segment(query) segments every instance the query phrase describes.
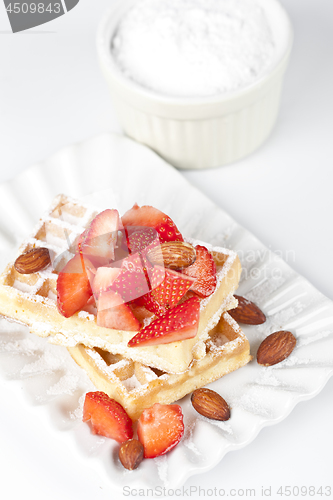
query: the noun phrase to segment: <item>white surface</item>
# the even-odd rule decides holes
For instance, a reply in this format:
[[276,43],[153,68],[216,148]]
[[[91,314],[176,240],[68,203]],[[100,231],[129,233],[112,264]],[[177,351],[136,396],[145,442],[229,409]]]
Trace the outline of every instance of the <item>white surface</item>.
[[[188,172],[183,175],[268,246],[285,254],[289,249],[294,252],[295,260],[288,263],[329,297],[333,299],[333,267],[330,263],[333,247],[331,224],[333,198],[331,194],[333,149],[332,145],[331,88],[333,81],[333,68],[329,60],[333,37],[329,20],[333,14],[333,5],[325,0],[312,1],[284,0],[284,4],[292,19],[295,31],[295,44],[285,84],[279,121],[269,141],[254,155],[234,165],[204,172]],[[0,123],[1,142],[0,157],[1,179],[5,180],[70,143],[107,130],[119,130],[107,90],[97,65],[94,45],[96,24],[111,1],[100,0],[92,12],[88,0],[82,0],[67,16],[27,33],[12,35],[2,6],[0,6],[0,58],[2,62],[0,81],[1,108]],[[189,480],[185,486],[208,488],[257,488],[257,497],[261,497],[261,486],[273,488],[271,498],[280,498],[275,492],[280,485],[332,485],[330,465],[331,461],[332,438],[331,423],[333,414],[332,397],[332,378],[319,396],[297,406],[288,418],[279,424],[263,430],[252,444],[241,450],[226,456],[217,468]],[[1,381],[2,410],[1,421],[1,493],[4,498],[15,499],[23,498],[34,499],[110,498],[110,493],[94,474],[83,476],[79,462],[71,454],[62,454],[62,444],[49,428],[39,427],[38,413],[27,409],[22,419],[22,394],[19,387]]]

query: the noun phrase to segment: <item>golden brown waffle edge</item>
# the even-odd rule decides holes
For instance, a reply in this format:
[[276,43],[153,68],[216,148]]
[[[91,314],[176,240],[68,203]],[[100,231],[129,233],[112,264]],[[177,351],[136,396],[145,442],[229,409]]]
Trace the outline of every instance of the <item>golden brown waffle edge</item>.
[[228,313],[224,313],[218,323],[210,333],[205,343],[207,348],[206,355],[199,360],[193,360],[190,366],[183,373],[173,374],[163,372],[134,361],[96,349],[92,349],[81,345],[68,349],[74,360],[85,370],[97,389],[106,393],[121,404],[133,420],[137,419],[145,408],[149,408],[155,403],[167,404],[175,402],[196,389],[204,386],[245,365],[251,360],[249,343],[239,326]]

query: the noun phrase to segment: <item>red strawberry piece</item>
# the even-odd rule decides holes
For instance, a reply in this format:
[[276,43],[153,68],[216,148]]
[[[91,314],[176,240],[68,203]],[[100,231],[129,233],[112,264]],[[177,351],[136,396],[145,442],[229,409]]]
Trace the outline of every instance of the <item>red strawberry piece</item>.
[[194,248],[196,248],[196,259],[194,263],[190,266],[184,269],[183,268],[183,273],[188,276],[196,278],[195,283],[191,286],[191,290],[195,292],[201,297],[207,297],[215,291],[217,282],[216,275],[216,267],[215,262],[210,252],[203,246],[198,245]]
[[136,204],[122,216],[122,222],[124,226],[127,230],[129,226],[153,227],[159,234],[160,240],[161,242],[174,241],[183,241],[183,238],[177,227],[169,216],[157,209],[151,206],[144,206],[140,207]]
[[96,272],[96,273],[92,282],[92,288],[94,295],[97,300],[101,291],[106,291],[112,285],[115,280],[119,275],[121,271],[121,268],[103,267],[99,267]]
[[200,301],[198,297],[193,297],[188,300],[167,311],[162,317],[157,318],[135,335],[128,343],[128,347],[156,345],[192,338],[196,336],[198,327],[199,319]]
[[93,266],[91,262],[85,257],[79,254],[78,254],[68,262],[59,274],[57,281],[57,306],[60,313],[65,317],[69,317],[84,307],[92,295],[92,291],[88,274]]
[[164,267],[160,266],[152,266],[149,262],[147,265],[147,272],[149,276],[150,286],[152,290],[156,289],[159,286],[165,281],[166,277],[166,270]]
[[144,458],[154,458],[163,455],[175,447],[181,439],[184,433],[184,428],[182,411],[180,406],[175,404],[171,405],[163,405],[156,402],[152,407],[144,410],[139,419],[137,429],[138,438],[144,448]]
[[79,238],[78,243],[79,252],[90,257],[98,265],[107,264],[114,259],[114,253],[117,240],[119,225],[119,215],[117,210],[108,209],[98,214],[91,222],[89,226]]
[[159,316],[163,316],[167,312],[167,308],[163,305],[159,304],[157,301],[152,298],[151,292],[140,298],[138,303],[145,307],[148,311],[152,312],[154,315]]
[[154,228],[150,227],[145,227],[129,226],[126,228],[127,236],[127,242],[130,253],[136,253],[148,247],[155,243],[158,244],[160,243],[159,238],[159,234]]
[[90,419],[93,433],[113,439],[120,443],[133,438],[133,426],[132,421],[121,404],[116,401],[103,392],[97,391],[95,392],[90,392],[86,394],[83,410],[83,422],[89,421]]
[[145,306],[149,311],[153,312],[156,316],[163,316],[167,310],[175,307],[180,301],[195,280],[195,279],[187,276],[178,272],[167,269],[160,266],[155,266],[151,272],[150,281],[152,289],[150,293],[146,294],[142,299],[141,304]]
[[140,323],[135,317],[129,306],[125,304],[121,296],[116,292],[109,290],[110,291],[101,292],[98,299],[97,320],[97,325],[103,327],[120,330],[129,331],[138,331],[140,328]]
[[[152,299],[159,303],[159,304],[171,309],[177,305],[183,296],[195,281],[195,279],[187,276],[178,272],[162,268],[159,266],[155,266],[151,282],[152,289],[151,294]],[[164,279],[161,281],[162,274],[164,274]]]
[[122,261],[121,271],[117,278],[114,281],[111,287],[112,290],[120,294],[124,301],[125,302],[130,302],[143,295],[149,292],[149,288],[146,275],[139,254],[135,254],[129,256]]
[[96,304],[95,297],[92,295],[89,299],[87,303],[87,306],[92,306],[97,307]]

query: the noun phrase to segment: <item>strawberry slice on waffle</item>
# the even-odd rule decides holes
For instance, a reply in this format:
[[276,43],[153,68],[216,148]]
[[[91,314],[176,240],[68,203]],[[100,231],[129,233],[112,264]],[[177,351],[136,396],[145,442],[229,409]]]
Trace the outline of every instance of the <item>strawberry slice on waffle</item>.
[[192,265],[184,269],[183,268],[183,273],[187,276],[195,278],[195,281],[191,287],[191,289],[198,294],[201,298],[207,297],[215,291],[217,283],[215,262],[211,254],[206,247],[199,245],[195,246],[196,252],[196,260]]
[[197,333],[199,320],[200,302],[199,297],[195,296],[178,305],[174,308],[168,310],[163,316],[159,317],[153,321],[136,334],[128,343],[128,347],[157,345],[191,338],[195,337]]
[[195,279],[178,272],[167,269],[160,266],[155,266],[151,273],[151,285],[152,289],[150,293],[146,295],[142,298],[142,302],[145,307],[156,315],[159,316],[163,315],[168,309],[172,309],[177,305],[188,290],[194,283]]
[[115,250],[120,222],[118,210],[112,209],[107,209],[97,215],[91,222],[86,230],[80,235],[77,243],[77,247],[80,254],[88,256],[93,261],[96,266],[104,265],[110,263],[115,258]]
[[122,218],[122,222],[127,231],[132,226],[137,226],[154,228],[158,232],[159,236],[160,242],[175,241],[183,241],[183,238],[176,225],[169,216],[157,209],[151,206],[145,206],[139,207],[136,203],[132,208],[125,213]]
[[125,229],[126,233],[126,237],[128,248],[131,254],[133,254],[141,251],[148,247],[150,247],[156,244],[160,244],[159,237],[159,233],[155,229],[151,227],[131,226],[127,226]]
[[71,259],[70,259],[59,274],[57,281],[57,308],[62,315],[66,317],[70,317],[78,311],[85,307],[93,293],[90,283],[92,279],[94,267],[90,260],[80,254],[78,254]]
[[124,302],[131,302],[137,298],[149,293],[149,286],[144,268],[139,254],[133,254],[123,260],[119,274],[110,286],[110,289],[118,293],[123,298]]
[[[151,282],[152,288],[151,294],[153,299],[161,305],[163,305],[170,309],[176,306],[187,291],[192,286],[195,281],[195,279],[178,272],[158,266],[155,266],[153,270]],[[161,276],[165,275],[163,281],[161,281]]]
[[92,284],[91,284],[95,299],[97,300],[101,292],[106,291],[110,288],[121,272],[121,268],[111,267],[102,267],[102,266],[97,269],[96,273],[93,278]]
[[125,304],[120,294],[112,290],[108,290],[100,293],[97,306],[97,326],[126,331],[138,331],[140,328],[140,323],[133,313],[129,306]]

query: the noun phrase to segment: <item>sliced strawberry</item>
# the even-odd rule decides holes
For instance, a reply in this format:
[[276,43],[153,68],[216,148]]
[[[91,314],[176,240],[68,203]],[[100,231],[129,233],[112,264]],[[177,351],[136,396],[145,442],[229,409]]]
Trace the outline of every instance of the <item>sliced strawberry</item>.
[[150,227],[133,226],[129,226],[126,228],[127,236],[127,242],[130,253],[136,253],[148,247],[155,243],[160,244],[159,238],[159,234],[154,228]]
[[167,311],[162,317],[157,318],[135,335],[128,343],[128,347],[156,345],[163,344],[195,337],[198,327],[199,319],[200,301],[198,297],[193,297],[188,300]]
[[78,243],[78,249],[80,253],[88,256],[93,259],[96,265],[106,265],[114,259],[114,253],[117,240],[119,225],[119,215],[117,210],[107,209],[96,216],[91,222],[89,226],[79,238]]
[[86,394],[83,410],[83,422],[90,420],[92,427],[92,432],[115,440],[120,443],[133,438],[133,426],[132,421],[122,406],[116,401],[103,392],[97,391],[95,392],[90,392]]
[[[155,266],[151,282],[152,289],[151,293],[152,299],[159,303],[159,304],[171,309],[177,305],[183,296],[195,281],[195,279],[178,272],[162,268],[159,266]],[[161,283],[161,277],[165,273],[164,279]]]
[[92,282],[92,288],[94,295],[97,300],[101,291],[105,291],[110,288],[113,283],[119,275],[122,269],[118,268],[104,267],[99,267],[96,273]]
[[180,406],[175,404],[171,405],[163,405],[156,402],[152,407],[144,410],[139,419],[137,429],[138,438],[144,448],[144,458],[154,458],[163,455],[175,447],[181,439],[184,433],[184,428],[182,411]]
[[161,242],[174,241],[183,241],[183,237],[174,223],[171,218],[159,210],[151,206],[145,206],[139,207],[136,203],[132,208],[125,213],[122,218],[122,222],[125,228],[132,226],[150,227],[155,229],[159,234]]
[[129,331],[138,331],[140,328],[140,324],[127,304],[125,304],[121,296],[116,292],[110,290],[105,292],[101,292],[98,299],[97,320],[97,325],[103,327],[120,330]]
[[159,316],[163,316],[167,312],[167,308],[163,305],[159,304],[157,301],[152,298],[151,292],[144,295],[144,296],[140,298],[138,303],[145,307],[147,310],[151,312],[155,315],[159,317]]
[[122,261],[121,271],[117,278],[114,281],[111,287],[112,290],[120,294],[124,301],[125,302],[130,302],[143,295],[149,292],[149,287],[146,274],[141,261],[139,254],[132,254]]
[[210,252],[203,246],[198,245],[194,248],[196,248],[196,259],[194,263],[190,266],[182,270],[184,274],[191,277],[196,278],[196,280],[192,286],[191,285],[191,289],[195,292],[201,297],[207,297],[215,291],[217,282],[216,275],[216,267],[215,262]]
[[167,269],[160,266],[155,266],[150,274],[150,281],[152,289],[149,293],[142,297],[141,304],[145,306],[148,310],[152,312],[157,316],[161,316],[165,314],[167,310],[175,307],[180,301],[189,288],[194,283],[195,279],[187,276],[178,272]]
[[88,274],[93,266],[89,260],[79,254],[78,254],[68,262],[59,274],[57,281],[57,305],[59,312],[64,316],[68,318],[85,306],[92,295],[92,291]]

